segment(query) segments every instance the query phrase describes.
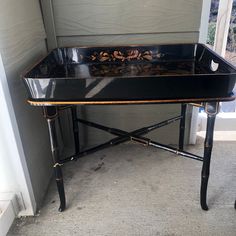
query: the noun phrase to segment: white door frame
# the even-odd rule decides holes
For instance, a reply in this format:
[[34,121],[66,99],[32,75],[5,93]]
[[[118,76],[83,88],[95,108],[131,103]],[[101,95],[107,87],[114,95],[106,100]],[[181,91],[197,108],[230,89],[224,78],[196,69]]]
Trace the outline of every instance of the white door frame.
[[16,196],[18,200],[19,204],[19,215],[33,215],[36,211],[36,204],[33,192],[29,174],[18,128],[15,115],[13,108],[8,86],[7,79],[2,60],[1,53],[0,56],[0,106],[1,110],[0,117],[0,164],[0,200],[5,198],[6,194],[10,193]]
[[[210,12],[211,0],[202,0],[202,9],[200,26],[199,35],[199,43],[201,43],[205,44],[206,42],[208,31],[208,26],[209,16]],[[195,144],[196,142],[198,127],[198,114],[199,108],[197,107],[193,107],[192,112],[191,122],[189,140],[189,144]]]

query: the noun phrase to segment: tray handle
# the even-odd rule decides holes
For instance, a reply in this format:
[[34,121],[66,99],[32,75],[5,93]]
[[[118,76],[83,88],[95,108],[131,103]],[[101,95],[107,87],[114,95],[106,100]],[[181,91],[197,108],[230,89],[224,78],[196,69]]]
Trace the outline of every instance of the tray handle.
[[220,63],[215,61],[213,58],[211,61],[210,59],[210,65],[209,66],[211,71],[213,72],[217,72],[219,68]]

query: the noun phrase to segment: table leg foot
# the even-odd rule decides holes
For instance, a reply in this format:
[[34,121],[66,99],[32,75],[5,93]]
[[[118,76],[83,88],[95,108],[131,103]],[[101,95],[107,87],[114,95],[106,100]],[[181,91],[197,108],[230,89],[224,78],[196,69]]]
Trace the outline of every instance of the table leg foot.
[[207,203],[207,192],[208,178],[206,178],[202,177],[201,184],[201,193],[200,200],[201,208],[206,211],[209,209]]
[[58,211],[61,212],[65,210],[66,206],[65,195],[64,191],[64,187],[59,185],[57,182],[58,193],[59,192],[60,192],[59,195],[60,201],[60,205]]
[[56,126],[55,122],[58,115],[58,112],[56,107],[51,106],[49,107],[45,107],[44,110],[44,114],[47,120],[48,125],[49,135],[51,146],[52,157],[54,165],[53,164],[54,169],[54,173],[57,186],[58,194],[59,194],[60,204],[59,210],[60,212],[65,210],[66,204],[65,194],[64,187],[62,170],[61,168],[62,164],[60,163],[59,150],[57,137]]
[[62,188],[58,186],[58,185],[57,183],[58,191],[59,193],[60,191],[64,193],[59,194],[60,201],[60,205],[58,211],[61,212],[65,210],[66,206],[65,198],[64,187],[62,187]]
[[65,210],[66,204],[65,194],[64,187],[62,172],[61,168],[62,167],[58,166],[56,167],[55,168],[55,172],[57,188],[59,196],[60,201],[60,205],[58,211],[62,212],[63,211]]
[[211,156],[213,144],[213,139],[214,127],[216,115],[218,111],[218,104],[216,103],[207,103],[205,109],[206,113],[208,114],[207,121],[207,127],[205,140],[204,145],[204,153],[202,170],[201,175],[201,183],[200,198],[201,208],[204,210],[208,210],[207,199],[207,193],[208,181],[210,173],[210,166]]

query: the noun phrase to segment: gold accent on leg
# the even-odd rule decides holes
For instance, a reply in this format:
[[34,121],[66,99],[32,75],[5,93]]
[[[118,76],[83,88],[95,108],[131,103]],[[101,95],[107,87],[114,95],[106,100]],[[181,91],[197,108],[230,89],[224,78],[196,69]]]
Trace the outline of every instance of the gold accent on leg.
[[134,137],[131,136],[130,139],[132,142],[140,144],[144,146],[149,146],[150,139],[149,141],[149,139],[145,140],[137,137],[138,138]]
[[54,168],[58,166],[63,166],[63,164],[57,163],[56,163],[53,165],[53,169]]

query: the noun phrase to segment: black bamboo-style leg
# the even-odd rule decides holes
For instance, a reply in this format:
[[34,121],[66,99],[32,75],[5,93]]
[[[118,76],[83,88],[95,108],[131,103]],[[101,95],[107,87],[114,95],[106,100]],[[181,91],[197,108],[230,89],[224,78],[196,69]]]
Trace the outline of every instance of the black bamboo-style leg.
[[58,115],[57,109],[58,108],[54,107],[49,106],[51,107],[44,107],[44,114],[47,120],[49,132],[50,141],[51,145],[51,149],[54,167],[54,172],[58,191],[60,200],[60,204],[59,211],[63,211],[65,208],[66,204],[64,188],[63,178],[61,166],[59,156],[59,150],[57,137],[56,132],[56,127],[55,122]]
[[213,137],[215,120],[218,110],[218,104],[216,103],[207,103],[205,107],[205,110],[208,115],[207,122],[207,127],[205,140],[204,145],[204,154],[202,170],[201,177],[201,187],[200,198],[201,206],[203,210],[208,210],[207,201],[207,192],[208,182],[210,171],[210,166],[211,156],[213,144]]
[[184,145],[184,140],[185,128],[186,112],[187,104],[181,104],[181,115],[182,117],[180,121],[179,132],[179,150],[182,151],[183,151]]
[[236,202],[235,200],[234,208],[236,209]]
[[79,135],[79,127],[77,113],[76,106],[72,106],[74,107],[71,107],[72,121],[73,126],[74,142],[75,148],[75,152],[77,155],[80,151]]

